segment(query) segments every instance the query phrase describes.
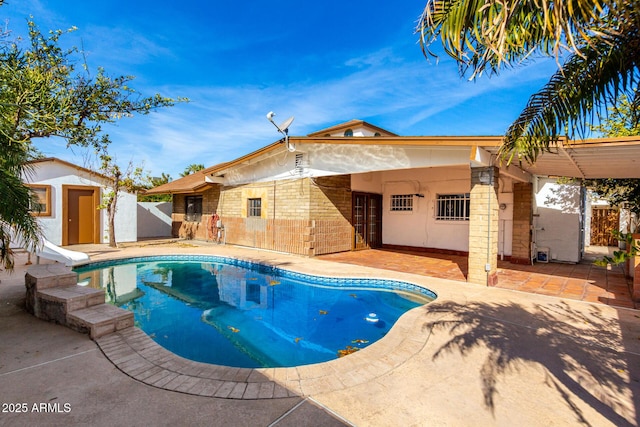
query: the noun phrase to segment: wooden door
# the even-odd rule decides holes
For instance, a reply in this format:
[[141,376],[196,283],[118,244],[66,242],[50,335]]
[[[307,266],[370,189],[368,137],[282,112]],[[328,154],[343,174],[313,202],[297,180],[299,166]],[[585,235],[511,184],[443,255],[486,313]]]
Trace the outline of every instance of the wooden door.
[[71,245],[75,244],[98,243],[95,239],[97,227],[97,210],[95,189],[91,188],[68,188],[66,191],[66,212],[64,220],[66,221],[66,239],[63,239],[63,244]]
[[380,247],[382,243],[382,196],[377,194],[363,193],[359,193],[353,192],[352,215],[352,222],[354,229],[354,236],[353,249],[356,250]]
[[618,244],[617,240],[612,236],[611,231],[619,229],[619,212],[617,209],[603,208],[592,208],[590,245],[595,246],[617,246]]

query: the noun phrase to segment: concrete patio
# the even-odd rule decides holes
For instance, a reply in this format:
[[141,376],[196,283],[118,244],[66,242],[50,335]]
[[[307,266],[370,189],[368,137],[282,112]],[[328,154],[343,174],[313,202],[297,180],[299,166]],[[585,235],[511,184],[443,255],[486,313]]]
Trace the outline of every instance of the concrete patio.
[[[329,425],[385,426],[390,425],[577,425],[640,425],[640,310],[575,299],[474,285],[461,281],[391,270],[233,247],[179,242],[113,249],[99,245],[83,248],[93,259],[174,253],[215,254],[253,260],[307,273],[323,275],[394,278],[427,287],[439,294],[435,302],[408,312],[384,339],[352,355],[326,364],[295,368],[263,370],[262,375],[287,390],[287,397],[238,399],[202,396],[202,382],[182,383],[170,391],[126,374],[122,357],[106,357],[117,336],[101,348],[87,336],[35,318],[24,311],[24,278],[26,255],[19,255],[14,274],[0,273],[0,382],[3,410],[0,414],[0,425],[251,425]],[[8,404],[27,403],[27,413],[15,413]],[[44,413],[33,410],[41,407],[59,411]],[[194,370],[194,378],[206,369]]]

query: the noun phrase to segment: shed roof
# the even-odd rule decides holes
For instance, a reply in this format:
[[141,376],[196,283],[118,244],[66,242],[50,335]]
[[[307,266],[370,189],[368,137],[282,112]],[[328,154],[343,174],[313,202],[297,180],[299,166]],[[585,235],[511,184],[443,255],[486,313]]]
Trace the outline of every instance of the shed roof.
[[44,157],[31,160],[26,164],[33,165],[51,163],[58,163],[73,169],[92,175],[97,176],[107,181],[111,182],[113,180],[111,178],[105,175],[95,171],[78,165],[55,157]]

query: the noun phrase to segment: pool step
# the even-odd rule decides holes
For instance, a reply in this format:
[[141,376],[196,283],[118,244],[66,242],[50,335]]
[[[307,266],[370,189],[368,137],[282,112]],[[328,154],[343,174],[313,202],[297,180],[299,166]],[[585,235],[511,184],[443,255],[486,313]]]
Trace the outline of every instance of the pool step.
[[103,303],[103,304],[93,306],[67,313],[67,326],[79,332],[85,333],[89,333],[91,339],[96,339],[108,334],[134,326],[134,313],[115,306]]
[[58,323],[80,332],[88,333],[92,339],[133,326],[133,313],[128,311],[105,303],[105,290],[90,288],[77,285],[77,275],[71,269],[60,264],[47,264],[45,265],[35,265],[29,268],[25,277],[26,295],[26,307],[29,312],[41,319]]
[[81,309],[105,303],[105,295],[104,290],[83,287],[77,285],[51,288],[36,291],[36,305],[38,308],[39,318],[55,321],[62,324],[66,324],[66,317],[68,313]]

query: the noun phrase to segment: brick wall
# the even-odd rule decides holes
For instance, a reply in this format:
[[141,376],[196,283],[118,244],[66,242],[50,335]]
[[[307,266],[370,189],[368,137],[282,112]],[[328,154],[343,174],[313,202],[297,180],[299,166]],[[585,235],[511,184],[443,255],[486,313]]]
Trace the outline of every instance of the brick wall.
[[219,214],[226,217],[247,218],[247,198],[262,198],[262,218],[273,219],[275,210],[275,219],[309,219],[309,179],[293,179],[273,182],[257,183],[223,188],[220,198],[220,207]]
[[311,180],[310,191],[310,213],[314,228],[314,241],[313,254],[318,255],[351,250],[353,236],[351,222],[352,199],[350,175],[339,175],[341,176],[319,177]]
[[[209,221],[213,213],[218,207],[220,195],[220,186],[213,186],[199,193],[187,194],[177,194],[173,196],[172,229],[172,236],[187,239],[195,239],[206,240],[210,238],[208,227]],[[191,195],[202,195],[202,204],[203,214],[200,221],[184,221],[186,207],[185,198]]]
[[345,219],[340,220],[314,220],[313,223],[314,238],[313,255],[319,255],[338,252],[348,251],[352,249],[353,232],[351,224]]
[[351,175],[341,175],[339,176],[321,177],[315,178],[311,181],[310,190],[310,208],[311,216],[315,219],[349,220],[351,217],[352,196],[351,191]]
[[[308,256],[351,250],[351,226],[349,221],[351,209],[350,175],[332,177],[295,179],[223,188],[221,197],[220,210],[225,229],[227,243],[280,251]],[[261,218],[246,218],[246,210],[243,206],[249,196],[263,198],[263,214]]]
[[513,187],[514,201],[513,224],[512,251],[511,262],[518,264],[531,264],[531,237],[532,215],[533,187],[531,183],[514,183]]
[[[295,219],[302,220],[309,220],[310,179],[306,178],[302,179],[295,179],[291,180],[277,181],[275,187],[275,197],[271,194],[274,199],[275,219],[291,220]],[[273,210],[270,217],[273,218]]]
[[[471,168],[471,181],[469,227],[469,244],[468,273],[467,280],[472,283],[491,285],[497,284],[498,223],[499,207],[497,196],[498,188],[498,168],[490,167],[486,168]],[[487,273],[487,263],[489,268]]]
[[309,220],[291,220],[252,218],[222,217],[226,236],[226,243],[284,252],[308,256],[312,254],[312,228]]
[[216,186],[206,190],[202,193],[203,197],[203,214],[209,215],[215,212],[218,208],[219,200],[221,192],[220,186]]
[[[211,238],[208,225],[214,211],[218,212],[225,230],[225,239],[227,243],[310,256],[351,250],[352,229],[350,224],[351,208],[351,179],[349,175],[331,177],[294,179],[272,182],[258,183],[222,188],[218,186],[203,192],[203,216],[200,222],[184,222],[185,204],[185,195],[174,195],[173,236],[182,238],[206,240]],[[261,218],[247,218],[247,198],[262,198]]]
[[218,214],[221,216],[230,217],[240,217],[242,210],[241,202],[242,198],[242,186],[238,187],[222,187],[218,210],[219,210]]

